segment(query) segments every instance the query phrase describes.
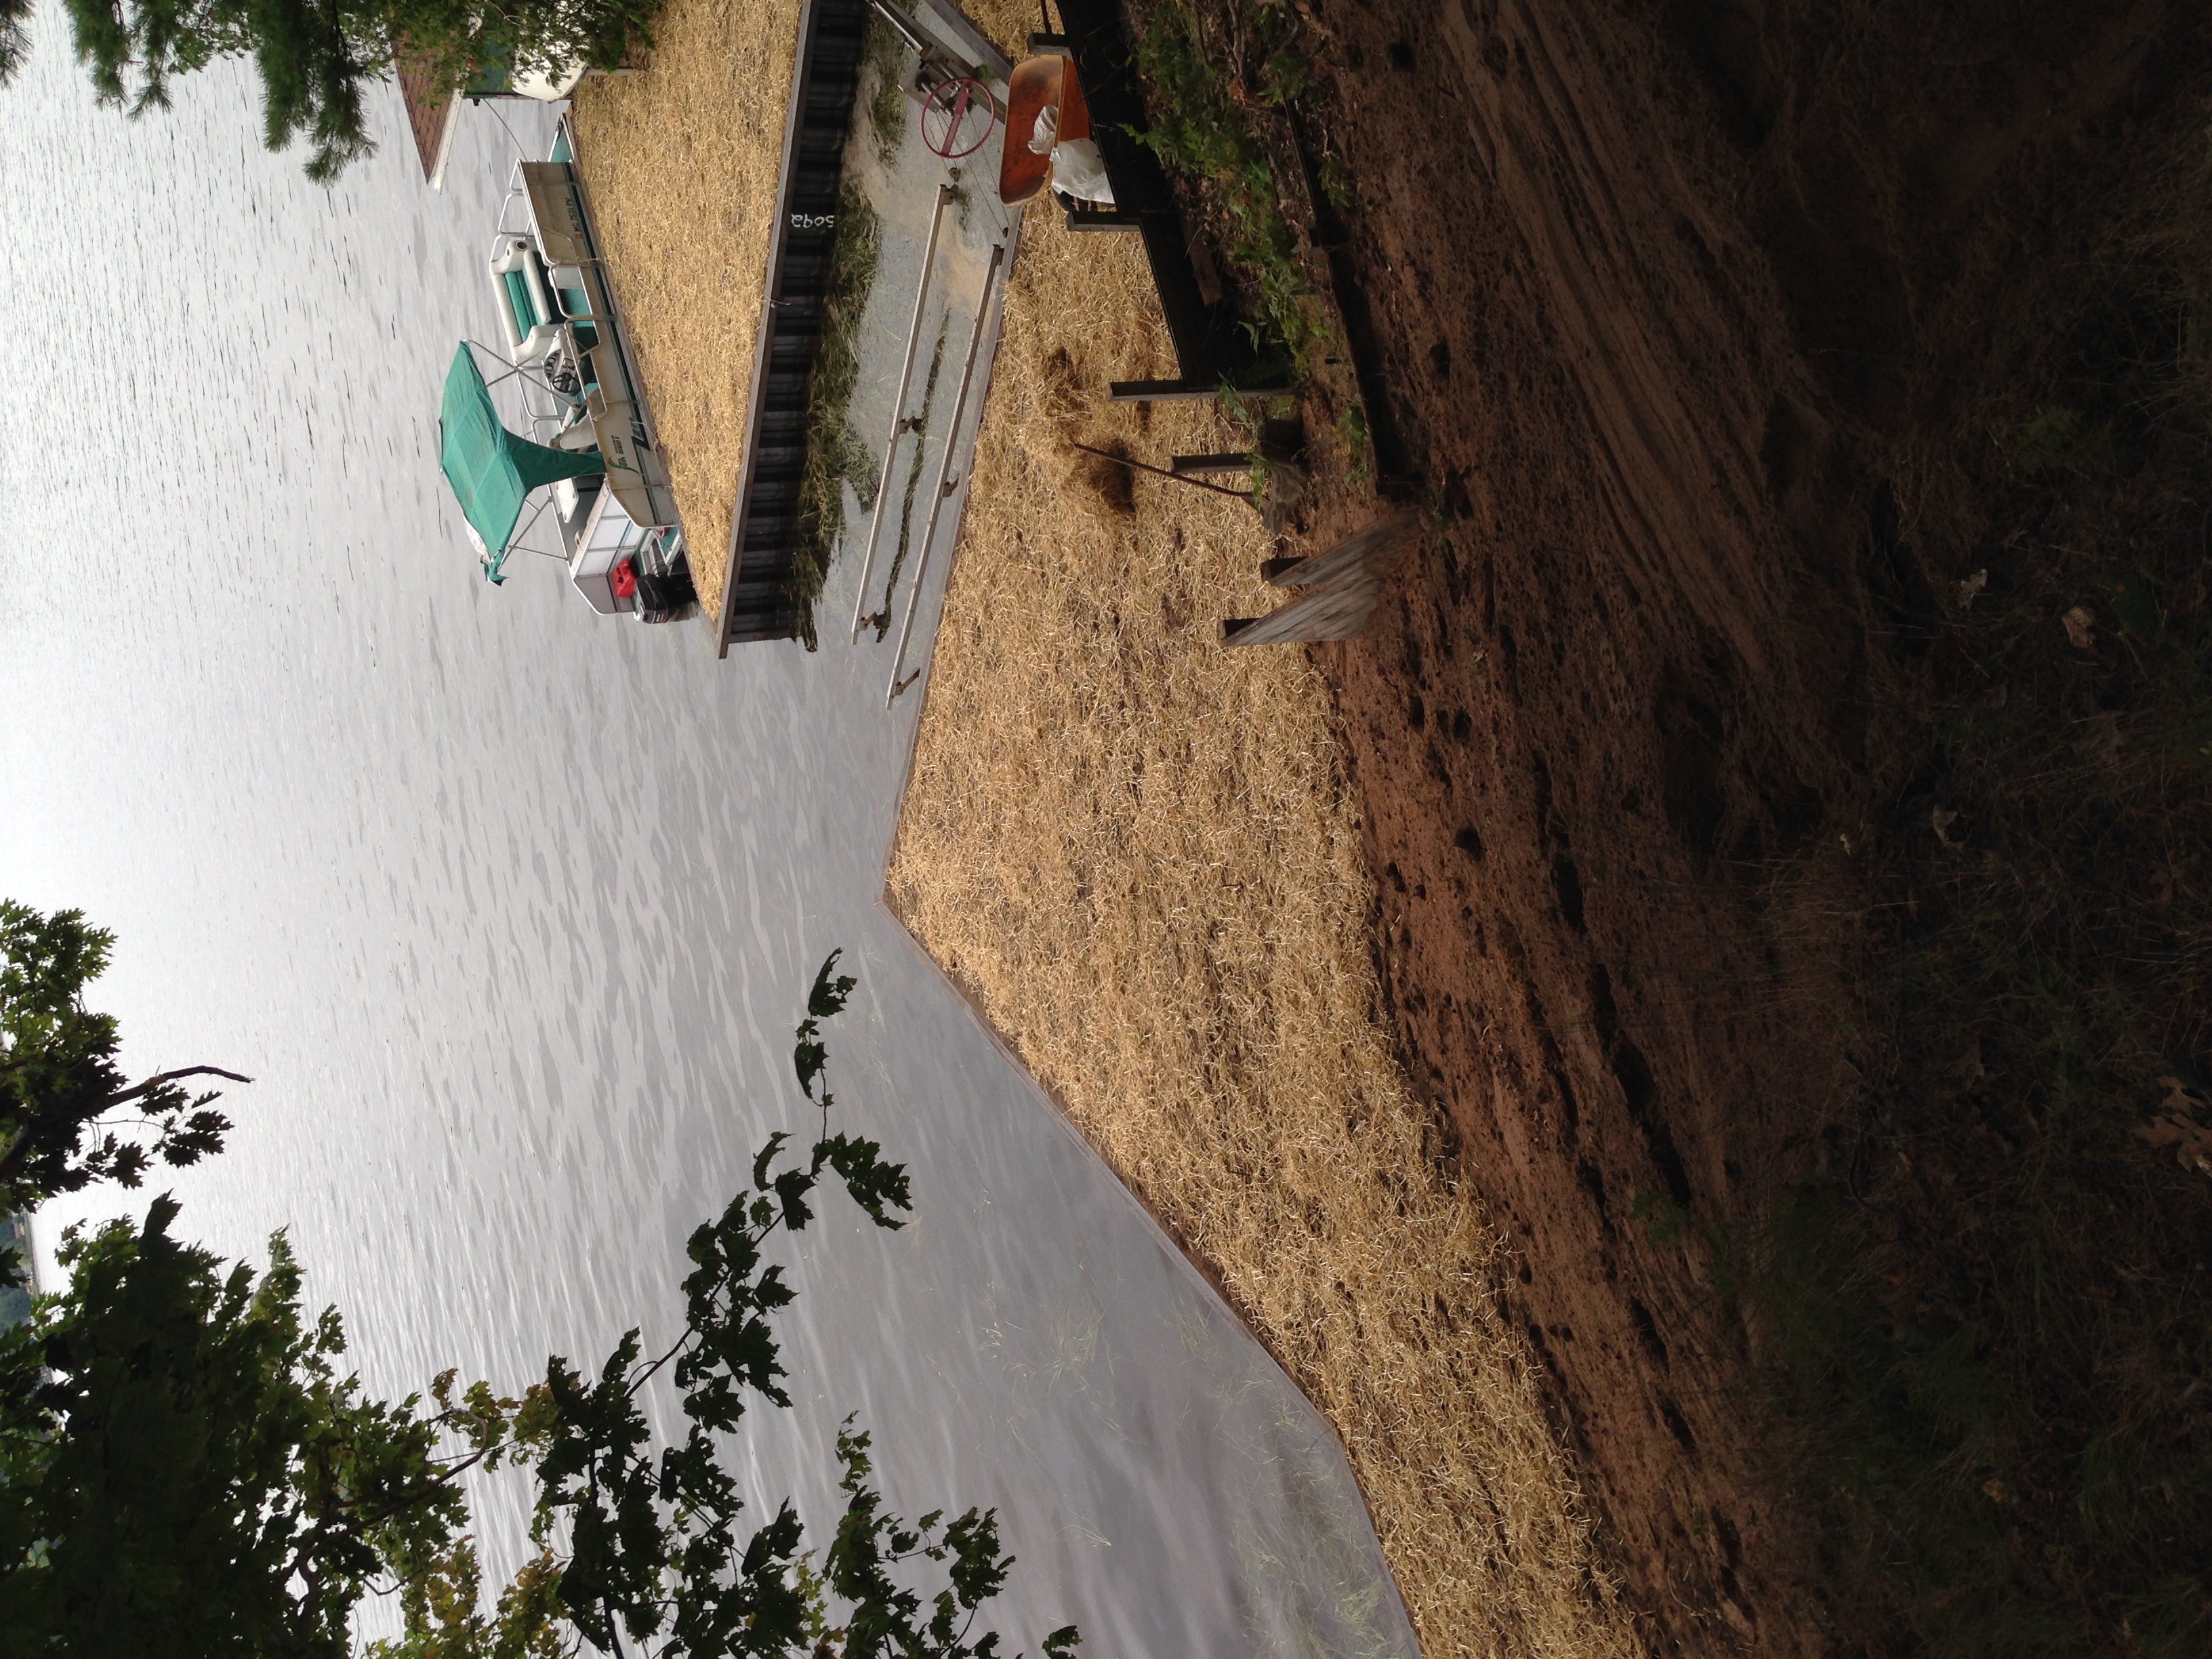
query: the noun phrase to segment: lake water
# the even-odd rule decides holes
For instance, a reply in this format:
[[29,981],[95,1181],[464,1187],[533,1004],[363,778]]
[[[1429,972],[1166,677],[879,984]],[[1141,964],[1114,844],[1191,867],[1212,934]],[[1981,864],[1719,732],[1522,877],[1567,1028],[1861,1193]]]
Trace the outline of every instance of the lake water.
[[[830,1035],[844,1119],[911,1167],[918,1213],[903,1232],[869,1230],[839,1196],[789,1255],[800,1299],[782,1322],[797,1407],[757,1418],[738,1455],[757,1495],[826,1516],[833,1427],[849,1411],[875,1431],[888,1499],[906,1510],[996,1504],[1019,1563],[999,1622],[1018,1643],[1073,1620],[1095,1655],[1413,1654],[1413,1643],[1339,1448],[1316,1413],[948,989],[877,900],[918,696],[882,713],[886,648],[748,647],[716,663],[701,626],[648,629],[592,616],[554,565],[517,555],[503,589],[482,583],[435,463],[437,393],[456,337],[495,327],[482,262],[516,147],[489,111],[468,112],[443,195],[426,190],[393,92],[380,94],[386,147],[328,192],[260,149],[254,83],[228,67],[180,84],[176,110],[134,123],[94,107],[49,6],[27,72],[0,97],[0,269],[9,300],[9,417],[0,428],[11,526],[0,562],[0,891],[46,907],[81,906],[121,939],[94,1002],[122,1016],[134,1071],[206,1060],[254,1074],[225,1102],[238,1125],[224,1158],[177,1181],[187,1233],[240,1255],[288,1224],[317,1298],[340,1304],[371,1384],[404,1391],[447,1364],[519,1386],[555,1351],[592,1364],[630,1323],[660,1339],[675,1327],[684,1237],[725,1203],[771,1127],[801,1127],[789,1035],[815,966],[840,945],[861,988]],[[522,1488],[483,1492],[477,1519],[494,1567],[519,1558]],[[534,109],[506,116],[533,155],[549,130]],[[848,615],[852,592],[834,577],[824,617]]]

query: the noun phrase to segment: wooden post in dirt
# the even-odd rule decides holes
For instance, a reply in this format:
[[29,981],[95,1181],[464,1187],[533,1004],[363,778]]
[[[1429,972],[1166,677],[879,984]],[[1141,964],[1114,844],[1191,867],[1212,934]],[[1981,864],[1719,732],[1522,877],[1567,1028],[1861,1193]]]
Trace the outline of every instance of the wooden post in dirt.
[[1218,398],[1222,389],[1218,381],[1190,380],[1114,381],[1109,383],[1109,402],[1207,401]]
[[1304,596],[1261,618],[1226,618],[1222,625],[1224,644],[1237,647],[1349,639],[1364,632],[1380,598],[1385,576],[1412,546],[1417,515],[1404,512],[1362,529],[1327,553],[1313,557],[1267,561],[1261,573],[1270,585],[1306,589]]
[[1120,233],[1141,231],[1142,221],[1138,216],[1109,210],[1068,210],[1065,213],[1066,227],[1071,233]]

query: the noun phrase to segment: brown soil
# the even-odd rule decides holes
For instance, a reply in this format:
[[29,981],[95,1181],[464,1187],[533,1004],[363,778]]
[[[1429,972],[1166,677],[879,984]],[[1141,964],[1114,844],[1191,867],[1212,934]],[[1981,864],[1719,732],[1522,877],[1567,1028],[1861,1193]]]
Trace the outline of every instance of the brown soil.
[[1521,1258],[1511,1308],[1545,1361],[1601,1538],[1656,1649],[1826,1652],[1839,1625],[1747,1367],[1756,1337],[1717,1293],[1711,1249],[1651,1217],[1686,1208],[1726,1229],[1793,1183],[1823,1178],[1824,1141],[1864,1061],[1850,1024],[1869,846],[1897,825],[1900,755],[1923,687],[1944,671],[1911,623],[1971,548],[1945,539],[1976,515],[1966,475],[1914,467],[1915,444],[1966,434],[2069,251],[2069,216],[2124,180],[2143,134],[2168,128],[2208,58],[2201,11],[2160,3],[1885,9],[1790,0],[1632,9],[1601,0],[1323,0],[1338,100],[1330,128],[1356,185],[1343,258],[1354,342],[1385,394],[1371,412],[1382,464],[1414,475],[1446,518],[1363,641],[1313,649],[1333,683],[1380,892],[1376,945],[1410,1075],[1449,1125],[1455,1167]]

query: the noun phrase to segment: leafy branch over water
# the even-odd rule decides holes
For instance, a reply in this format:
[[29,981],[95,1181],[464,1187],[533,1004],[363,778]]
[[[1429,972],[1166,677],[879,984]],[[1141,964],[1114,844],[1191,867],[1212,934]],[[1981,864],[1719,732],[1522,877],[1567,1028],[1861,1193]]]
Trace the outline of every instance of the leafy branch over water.
[[[368,86],[405,70],[425,76],[434,89],[461,88],[486,69],[561,77],[578,69],[614,70],[651,46],[658,0],[64,0],[77,55],[100,101],[137,117],[171,105],[175,82],[224,58],[252,58],[262,84],[264,137],[271,150],[305,140],[308,177],[326,185],[375,148],[368,115]],[[0,84],[10,78],[26,54],[21,0],[0,0]]]
[[[819,1121],[803,1153],[780,1131],[758,1151],[747,1188],[690,1238],[682,1332],[650,1358],[634,1328],[589,1374],[559,1358],[517,1399],[442,1373],[422,1400],[375,1401],[334,1368],[345,1340],[337,1312],[302,1318],[300,1270],[280,1234],[264,1276],[168,1237],[179,1206],[165,1195],[141,1228],[119,1221],[64,1246],[71,1284],[0,1340],[0,1653],[348,1654],[353,1612],[368,1593],[398,1594],[404,1633],[369,1648],[377,1659],[562,1659],[586,1645],[618,1656],[816,1656],[816,1659],[996,1659],[1001,1638],[977,1626],[1014,1564],[1001,1551],[995,1510],[901,1519],[872,1486],[872,1441],[848,1419],[836,1442],[843,1507],[817,1565],[791,1503],[753,1528],[721,1454],[755,1398],[789,1406],[772,1316],[794,1297],[763,1247],[813,1221],[819,1184],[831,1176],[876,1225],[895,1229],[912,1206],[907,1174],[871,1139],[831,1130],[823,1024],[843,1008],[854,985],[832,953],[817,976],[794,1037],[793,1071]],[[486,1610],[474,1540],[464,1534],[466,1475],[512,1464],[532,1468],[539,1489],[532,1534],[540,1550]],[[688,1425],[682,1440],[655,1451],[643,1406],[662,1374],[678,1389]],[[1045,1659],[1067,1659],[1079,1638],[1066,1626],[1042,1643]]]
[[[752,1187],[690,1239],[686,1328],[667,1351],[641,1362],[639,1332],[628,1332],[592,1382],[556,1358],[544,1385],[551,1404],[538,1456],[541,1489],[535,1528],[542,1540],[565,1527],[572,1540],[561,1589],[574,1626],[597,1647],[619,1651],[617,1625],[635,1640],[659,1638],[660,1655],[782,1654],[808,1646],[810,1618],[826,1599],[842,1603],[843,1650],[854,1659],[886,1652],[956,1659],[995,1652],[995,1633],[969,1641],[977,1609],[1002,1587],[1012,1559],[1000,1556],[994,1514],[970,1510],[946,1527],[939,1511],[910,1526],[886,1512],[868,1481],[870,1437],[847,1428],[836,1443],[847,1503],[818,1578],[799,1571],[802,1528],[789,1502],[741,1544],[737,1532],[743,1504],[718,1455],[718,1437],[736,1431],[751,1395],[787,1407],[779,1349],[767,1316],[793,1299],[778,1267],[763,1261],[763,1245],[776,1231],[801,1231],[812,1221],[814,1191],[827,1170],[878,1227],[896,1228],[910,1204],[906,1171],[883,1160],[877,1142],[830,1131],[830,1095],[819,1023],[842,1009],[854,981],[835,974],[835,953],[818,973],[794,1044],[794,1073],[822,1121],[805,1161],[783,1161],[787,1134],[774,1133],[753,1162]],[[640,1396],[649,1380],[671,1365],[690,1424],[684,1442],[650,1458]],[[890,1569],[914,1561],[948,1564],[945,1585],[928,1600],[895,1582]],[[1048,1639],[1048,1654],[1072,1646],[1072,1629]]]

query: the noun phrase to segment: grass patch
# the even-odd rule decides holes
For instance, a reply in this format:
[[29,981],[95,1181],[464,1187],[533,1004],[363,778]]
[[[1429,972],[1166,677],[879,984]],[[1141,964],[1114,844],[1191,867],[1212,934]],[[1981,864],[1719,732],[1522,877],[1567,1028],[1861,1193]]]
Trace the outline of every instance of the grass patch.
[[1337,423],[1339,434],[1349,459],[1349,476],[1353,483],[1364,483],[1372,477],[1372,461],[1364,410],[1358,403],[1347,403],[1340,411]]
[[913,419],[918,440],[913,445],[902,502],[897,544],[886,578],[884,609],[863,620],[873,625],[878,642],[887,636],[893,608],[890,600],[908,555],[912,536],[914,508],[924,465],[926,446],[920,434],[925,434],[940,376],[949,328],[949,320],[941,323],[927,375],[921,408]]
[[[1867,1082],[1861,1116],[1828,1130],[1828,1182],[1788,1200],[1754,1235],[1733,1241],[1747,1317],[1775,1364],[1778,1390],[1823,1510],[1839,1601],[1879,1608],[1895,1650],[1954,1655],[2212,1652],[2212,363],[2196,345],[2212,307],[2212,181],[2194,157],[2153,177],[2079,273],[2033,322],[2046,338],[2001,402],[1927,447],[1934,460],[1906,479],[1883,599],[1925,704],[1927,746],[1899,769],[1901,786],[1869,854],[1869,972],[1857,1060]],[[1990,509],[1978,524],[1917,527],[1955,551],[1933,568],[1911,546],[1914,501],[1942,498],[1960,476],[1936,467],[1977,469],[1966,495]]]
[[793,598],[802,616],[802,638],[810,651],[817,645],[813,616],[844,515],[843,487],[851,483],[865,509],[872,506],[878,483],[876,461],[848,416],[858,371],[858,331],[877,270],[881,242],[878,215],[849,180],[841,190],[837,225],[826,282],[823,322],[809,382]]
[[587,77],[576,87],[572,104],[579,159],[621,307],[682,514],[690,565],[706,615],[718,614],[726,577],[734,479],[741,476],[763,285],[781,173],[782,138],[798,39],[797,0],[770,0],[741,9],[708,0],[667,0],[654,24],[656,52],[636,75]]
[[875,88],[866,106],[866,118],[878,163],[890,167],[904,138],[909,104],[902,86],[908,48],[881,15],[871,11],[866,21],[863,48],[865,70],[875,77]]

